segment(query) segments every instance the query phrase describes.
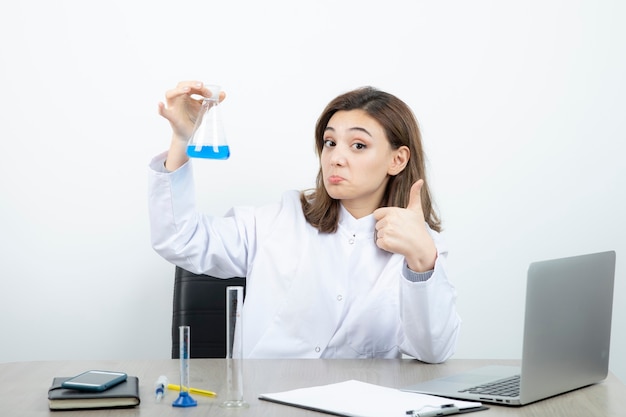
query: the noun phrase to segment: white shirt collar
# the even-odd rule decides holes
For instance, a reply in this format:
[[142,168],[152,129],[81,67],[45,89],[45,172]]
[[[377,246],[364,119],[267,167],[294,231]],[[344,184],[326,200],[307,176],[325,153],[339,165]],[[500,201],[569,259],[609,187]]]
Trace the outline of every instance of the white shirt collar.
[[372,213],[357,220],[341,203],[340,208],[339,229],[350,235],[362,238],[373,238],[374,234],[376,221]]

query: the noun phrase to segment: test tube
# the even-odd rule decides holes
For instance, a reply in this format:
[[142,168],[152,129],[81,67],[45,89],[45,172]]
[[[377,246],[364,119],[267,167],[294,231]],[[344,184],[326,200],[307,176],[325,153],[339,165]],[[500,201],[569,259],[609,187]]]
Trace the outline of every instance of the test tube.
[[226,408],[242,408],[250,406],[243,398],[243,354],[242,350],[243,342],[243,327],[242,314],[244,294],[243,286],[228,286],[226,292],[226,311],[227,321],[226,325],[227,331],[226,337],[227,341],[227,352],[226,356],[227,376],[227,389],[226,400],[222,402],[220,406]]
[[197,405],[197,401],[192,398],[189,394],[189,367],[190,345],[190,326],[179,326],[179,341],[180,349],[179,353],[180,369],[180,390],[178,398],[171,404],[175,407],[191,407]]

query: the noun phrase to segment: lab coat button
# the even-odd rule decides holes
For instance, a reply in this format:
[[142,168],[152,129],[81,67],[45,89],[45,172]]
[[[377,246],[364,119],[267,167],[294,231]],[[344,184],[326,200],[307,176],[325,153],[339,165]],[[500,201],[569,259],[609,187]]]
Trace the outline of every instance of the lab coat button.
[[353,236],[352,238],[350,238],[348,242],[350,243],[348,244],[354,244],[355,240]]
[[318,347],[315,347],[315,352],[318,353],[322,350],[321,349],[318,345]]
[[338,301],[342,301],[343,298],[341,294],[339,294],[338,296],[337,294],[337,299]]

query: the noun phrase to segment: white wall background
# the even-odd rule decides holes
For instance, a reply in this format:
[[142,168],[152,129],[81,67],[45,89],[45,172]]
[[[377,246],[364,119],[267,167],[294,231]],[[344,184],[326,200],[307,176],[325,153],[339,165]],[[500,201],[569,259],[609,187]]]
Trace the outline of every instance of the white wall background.
[[231,205],[257,205],[277,200],[284,189],[311,187],[316,170],[313,146],[313,124],[326,103],[338,94],[361,85],[373,85],[400,96],[414,109],[420,121],[429,158],[431,179],[451,250],[449,259],[464,325],[457,358],[520,358],[526,265],[535,260],[613,249],[618,253],[611,363],[611,370],[626,382],[626,222],[626,170],[624,166],[626,115],[626,3],[617,0],[447,1],[286,1],[113,1],[101,2],[29,0],[0,5],[0,221],[0,361],[169,357],[173,267],[158,257],[150,248],[146,203],[146,169],[149,159],[169,145],[169,125],[157,115],[157,101],[181,79],[201,79],[222,84],[229,95],[222,108],[233,158],[226,162],[200,161],[195,166],[203,210],[222,215]]

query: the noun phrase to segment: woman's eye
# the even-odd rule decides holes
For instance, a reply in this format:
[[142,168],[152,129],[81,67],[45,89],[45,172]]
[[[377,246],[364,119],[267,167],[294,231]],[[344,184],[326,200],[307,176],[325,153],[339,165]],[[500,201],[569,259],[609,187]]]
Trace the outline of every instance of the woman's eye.
[[355,149],[360,150],[365,149],[367,146],[365,144],[361,143],[356,143],[353,145]]
[[335,142],[329,139],[325,139],[327,140],[324,140],[324,146],[326,147],[330,147],[335,146]]

